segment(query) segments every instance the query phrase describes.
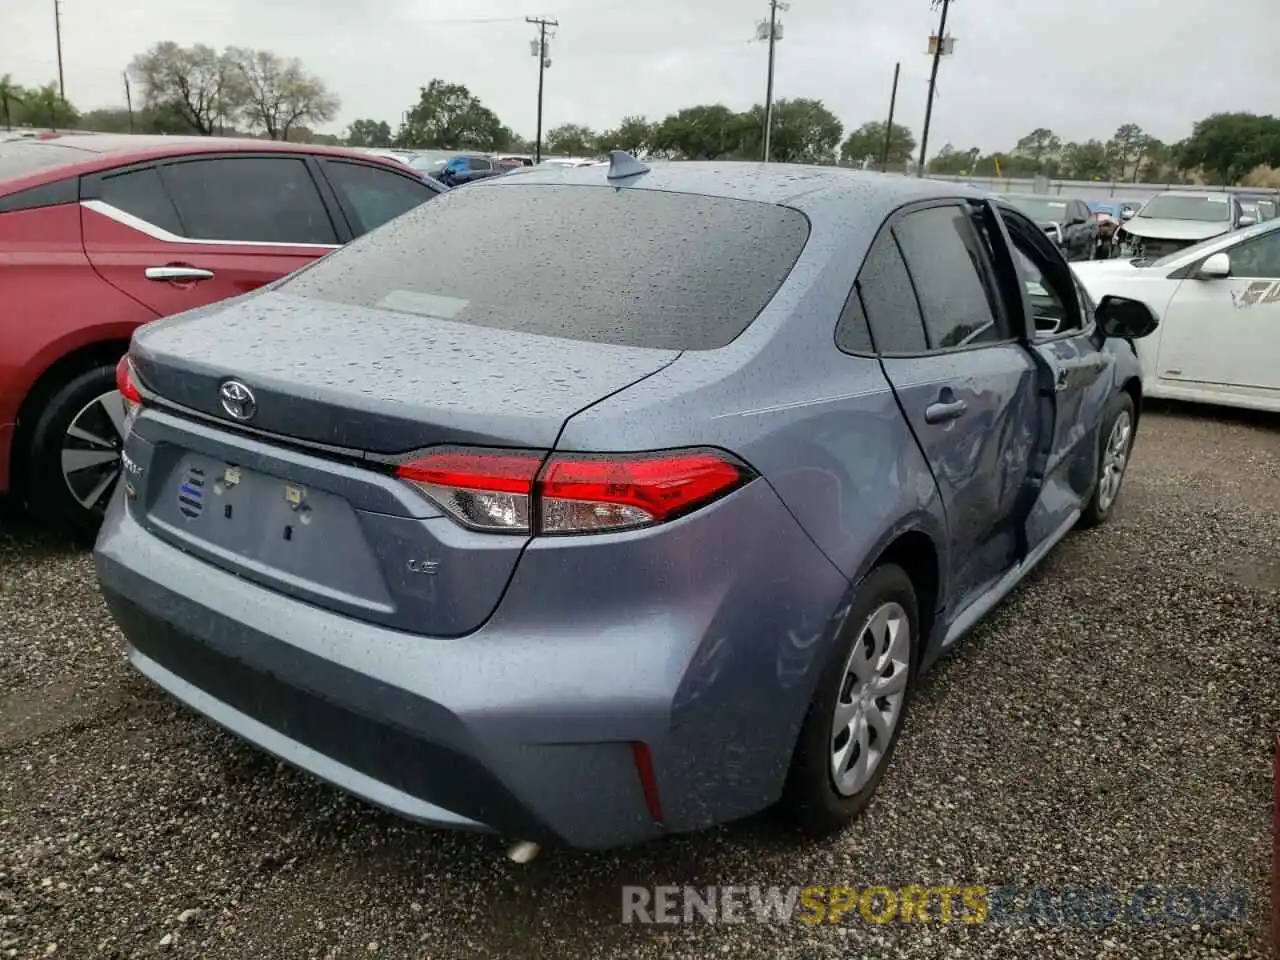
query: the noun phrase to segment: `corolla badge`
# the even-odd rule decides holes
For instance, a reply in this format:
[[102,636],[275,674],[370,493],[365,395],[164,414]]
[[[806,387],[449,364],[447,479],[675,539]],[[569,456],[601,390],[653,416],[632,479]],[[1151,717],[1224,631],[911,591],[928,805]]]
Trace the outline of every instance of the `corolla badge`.
[[256,399],[249,387],[237,380],[229,380],[222,383],[219,390],[219,396],[222,408],[230,417],[237,420],[246,421],[252,418],[256,412]]

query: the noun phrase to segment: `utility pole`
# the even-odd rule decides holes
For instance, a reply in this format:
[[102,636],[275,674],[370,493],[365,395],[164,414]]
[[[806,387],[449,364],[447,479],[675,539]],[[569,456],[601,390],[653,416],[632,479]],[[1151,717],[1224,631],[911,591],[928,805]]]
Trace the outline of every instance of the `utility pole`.
[[768,66],[763,137],[762,162],[769,163],[771,158],[771,137],[773,122],[773,102],[776,42],[782,38],[782,25],[778,22],[777,15],[779,10],[785,11],[789,9],[789,4],[778,0],[770,0],[770,17],[768,21],[761,21],[757,27],[757,40],[768,40]]
[[65,91],[60,22],[60,14],[61,0],[54,0],[55,33],[57,50],[59,93],[60,100],[65,104]]
[[895,64],[888,117],[886,124],[885,141],[882,156],[881,171],[887,172],[888,161],[893,131],[897,95],[901,62]]
[[124,88],[129,119],[129,132],[134,134],[134,116],[131,97],[130,85],[127,71],[122,73]]
[[920,153],[917,176],[925,177],[925,164],[939,64],[944,51],[949,51],[951,44],[946,32],[947,15],[951,0],[933,0],[934,9],[941,7],[940,22],[937,35],[930,41],[933,55],[924,123],[921,140]]
[[525,21],[538,27],[538,39],[531,41],[531,54],[539,58],[539,71],[537,105],[537,121],[534,163],[541,163],[544,84],[545,71],[552,63],[549,53],[548,42],[548,28],[558,27],[558,21],[535,17],[527,17]]

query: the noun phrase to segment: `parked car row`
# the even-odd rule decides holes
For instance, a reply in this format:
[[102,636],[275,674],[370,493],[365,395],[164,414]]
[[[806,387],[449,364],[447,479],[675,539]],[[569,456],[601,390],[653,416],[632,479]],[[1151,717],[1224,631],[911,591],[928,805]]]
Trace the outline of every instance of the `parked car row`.
[[96,528],[120,471],[125,412],[115,383],[115,367],[139,324],[247,293],[269,284],[446,190],[444,185],[418,176],[402,164],[354,150],[263,141],[196,137],[73,134],[0,143],[0,377],[0,493],[14,492],[43,515],[83,530]]
[[[1161,321],[1153,335],[1137,344],[1146,396],[1280,412],[1280,249],[1280,219],[1269,218],[1260,223],[1229,231],[1221,230],[1221,221],[1185,221],[1189,229],[1214,230],[1217,236],[1175,249],[1161,257],[1135,256],[1075,265],[1077,276],[1094,297],[1115,294],[1143,301]],[[1194,199],[1176,209],[1162,203],[1158,212],[1201,212]]]

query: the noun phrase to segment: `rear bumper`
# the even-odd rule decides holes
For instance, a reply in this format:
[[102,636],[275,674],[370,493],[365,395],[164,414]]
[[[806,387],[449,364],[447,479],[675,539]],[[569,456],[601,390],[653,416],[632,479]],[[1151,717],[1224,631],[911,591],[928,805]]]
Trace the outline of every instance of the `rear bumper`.
[[[758,482],[663,533],[697,570],[639,569],[629,582],[601,567],[601,550],[569,550],[552,558],[531,545],[495,615],[476,633],[455,639],[412,635],[338,615],[223,572],[151,535],[115,498],[94,555],[104,596],[127,640],[133,665],[173,696],[251,743],[368,801],[428,824],[603,849],[750,815],[778,799],[800,723],[834,631],[833,616],[849,585],[800,530],[765,482]],[[664,816],[659,824],[650,814],[634,759],[633,743],[649,744]],[[548,590],[566,598],[561,615],[549,613]],[[723,557],[738,557],[729,571]]]

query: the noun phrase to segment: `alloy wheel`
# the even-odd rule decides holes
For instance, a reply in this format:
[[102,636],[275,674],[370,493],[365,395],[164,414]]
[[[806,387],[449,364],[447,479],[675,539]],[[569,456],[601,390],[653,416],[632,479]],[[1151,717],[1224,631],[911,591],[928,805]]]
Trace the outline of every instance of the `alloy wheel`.
[[1108,511],[1118,495],[1128,461],[1132,430],[1132,422],[1128,411],[1121,411],[1114,422],[1103,452],[1099,478],[1098,506],[1102,512]]
[[910,622],[902,606],[893,601],[881,605],[867,618],[857,635],[843,672],[832,725],[830,747],[830,772],[837,792],[845,796],[856,794],[868,784],[886,755],[901,716],[907,687],[912,639]]
[[104,510],[121,472],[121,461],[126,413],[123,398],[114,390],[99,396],[84,406],[72,419],[63,438],[61,453],[61,471],[70,494],[86,511],[99,513]]

